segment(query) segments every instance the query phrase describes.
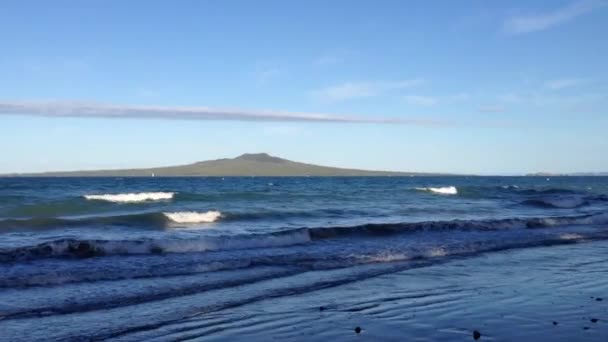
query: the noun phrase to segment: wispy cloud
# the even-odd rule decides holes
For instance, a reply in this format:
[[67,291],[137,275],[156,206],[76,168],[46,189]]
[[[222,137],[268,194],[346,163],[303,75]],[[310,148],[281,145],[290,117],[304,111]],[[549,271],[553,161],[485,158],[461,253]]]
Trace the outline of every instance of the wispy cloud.
[[509,103],[519,103],[525,100],[524,99],[521,94],[511,93],[504,93],[506,94],[502,94],[497,97],[499,101]]
[[140,88],[135,89],[135,93],[138,97],[147,98],[155,98],[159,96],[160,94],[158,91],[150,88],[142,87],[138,87]]
[[371,123],[417,125],[422,126],[438,126],[450,124],[439,120],[414,118],[397,118],[369,116],[364,117],[352,115],[347,116],[330,114],[270,111],[216,109],[204,107],[172,107],[150,106],[119,105],[73,102],[34,102],[0,101],[0,115],[13,115],[38,116],[56,118],[66,117],[85,118],[145,119],[188,120],[217,120],[281,122],[312,122],[345,123]]
[[344,61],[354,53],[350,50],[344,49],[334,49],[326,52],[315,60],[314,60],[313,64],[317,66],[326,66],[338,64]]
[[403,99],[410,104],[414,105],[423,106],[430,106],[434,105],[439,101],[434,97],[430,96],[414,95],[407,95],[403,97]]
[[571,87],[577,86],[585,82],[586,81],[585,79],[575,78],[572,78],[568,79],[559,79],[553,80],[546,82],[545,86],[550,89],[553,90],[558,90]]
[[19,61],[20,68],[25,72],[38,74],[43,73],[78,73],[90,70],[91,66],[84,59],[70,58],[66,58],[62,59],[31,60]]
[[471,99],[471,94],[463,92],[449,96],[450,101],[451,100],[460,101],[466,101]]
[[341,62],[342,59],[338,56],[334,55],[324,55],[315,60],[314,63],[315,65],[322,66],[332,65]]
[[378,96],[382,94],[390,91],[412,87],[424,83],[424,81],[420,79],[414,79],[410,80],[396,81],[390,82],[386,81],[378,82],[349,82],[324,88],[314,93],[325,100],[340,101],[352,99]]
[[564,23],[608,4],[605,0],[583,0],[581,1],[574,1],[567,5],[548,12],[534,14],[513,16],[507,19],[504,23],[504,31],[511,34],[520,34],[544,30]]
[[304,129],[300,126],[298,126],[291,124],[287,124],[277,123],[275,124],[270,124],[266,125],[262,130],[263,133],[268,136],[275,136],[292,137],[299,136],[308,131]]
[[498,105],[491,105],[489,106],[483,106],[479,108],[479,111],[483,113],[501,113],[506,111],[505,107]]
[[279,78],[285,74],[285,70],[277,65],[265,63],[259,63],[255,68],[251,74],[255,80],[259,84],[266,84],[278,78]]

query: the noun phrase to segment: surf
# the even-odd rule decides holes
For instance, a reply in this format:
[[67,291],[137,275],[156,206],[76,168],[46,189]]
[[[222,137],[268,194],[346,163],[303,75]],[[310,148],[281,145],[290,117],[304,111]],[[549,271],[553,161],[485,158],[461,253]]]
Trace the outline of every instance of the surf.
[[445,195],[454,195],[458,194],[458,189],[454,186],[449,186],[445,187],[426,187],[416,188],[416,190],[423,191],[427,191],[433,193]]
[[190,211],[184,212],[166,212],[162,214],[173,222],[178,223],[190,224],[199,223],[209,223],[217,221],[218,219],[222,217],[222,212],[215,210],[211,210],[213,211],[201,212]]
[[144,192],[140,193],[130,193],[108,194],[89,194],[82,196],[88,200],[95,200],[111,202],[120,203],[133,203],[151,201],[172,200],[175,194],[174,192]]
[[335,227],[296,228],[277,232],[233,235],[205,236],[193,239],[178,238],[122,240],[74,239],[60,239],[31,246],[0,249],[0,261],[19,261],[53,257],[84,258],[118,255],[192,253],[233,250],[246,250],[264,248],[286,247],[304,244],[319,240],[336,240],[360,237],[369,238],[421,232],[469,232],[473,231],[484,232],[515,230],[531,230],[557,227],[608,224],[608,213],[602,213],[584,215],[501,219],[434,221],[391,223],[373,223],[353,226]]

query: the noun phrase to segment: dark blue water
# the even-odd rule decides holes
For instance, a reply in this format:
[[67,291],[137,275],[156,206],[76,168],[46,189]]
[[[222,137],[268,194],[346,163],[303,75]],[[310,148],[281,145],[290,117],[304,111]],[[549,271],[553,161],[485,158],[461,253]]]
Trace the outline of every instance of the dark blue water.
[[[452,258],[509,249],[583,242],[608,238],[608,177],[458,177],[228,178],[0,178],[0,325],[28,322],[58,338],[106,338],[204,313],[266,298],[301,293]],[[285,278],[278,288],[260,287],[261,281]],[[225,291],[226,298],[206,296],[211,291]],[[57,329],[69,322],[80,322],[71,329]],[[140,312],[156,312],[143,322]],[[99,319],[107,320],[109,325],[101,327],[96,325]],[[9,339],[37,339],[30,336],[13,336]]]

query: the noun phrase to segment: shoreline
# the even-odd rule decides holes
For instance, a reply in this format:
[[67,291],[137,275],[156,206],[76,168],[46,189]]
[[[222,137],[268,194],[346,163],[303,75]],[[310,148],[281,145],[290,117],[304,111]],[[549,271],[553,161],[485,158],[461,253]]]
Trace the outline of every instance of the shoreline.
[[[222,341],[245,339],[253,341],[279,340],[336,341],[350,341],[356,338],[372,341],[474,341],[474,331],[480,332],[480,341],[550,340],[555,341],[604,341],[608,333],[608,277],[600,276],[608,273],[608,240],[587,243],[504,251],[457,259],[425,267],[415,268],[347,284],[306,293],[264,300],[195,317],[157,329],[119,336],[116,340],[127,341],[157,337],[162,330],[161,340],[196,338],[201,340]],[[355,332],[356,327],[362,328],[359,334]]]
[[[144,303],[70,314],[0,320],[0,336],[13,341],[27,341],[57,339],[128,341],[152,340],[157,341],[189,340],[220,341],[244,340],[253,341],[284,340],[331,341],[351,341],[355,338],[372,341],[473,341],[475,330],[481,334],[479,340],[500,341],[538,340],[567,341],[604,341],[608,333],[608,277],[602,276],[608,273],[608,240],[544,247],[537,247],[486,253],[473,257],[457,257],[452,260],[427,265],[421,264],[394,272],[388,269],[366,279],[336,283],[336,275],[348,281],[350,269],[306,272],[290,278],[271,278],[258,282]],[[318,284],[313,288],[299,288],[298,283],[305,284],[314,278]],[[274,295],[262,299],[259,295],[273,289],[277,290]],[[214,304],[226,304],[214,309]]]

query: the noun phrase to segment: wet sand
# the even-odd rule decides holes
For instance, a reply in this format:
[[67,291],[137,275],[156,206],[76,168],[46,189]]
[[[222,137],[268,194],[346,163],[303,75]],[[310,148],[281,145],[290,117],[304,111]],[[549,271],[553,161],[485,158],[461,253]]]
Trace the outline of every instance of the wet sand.
[[[218,341],[237,340],[258,341],[281,340],[332,341],[474,341],[474,331],[480,332],[479,341],[583,341],[608,341],[608,242],[599,241],[561,246],[542,247],[491,253],[475,257],[457,259],[429,266],[411,269],[356,282],[306,293],[263,300],[182,320],[154,329],[118,336],[115,340],[203,340]],[[361,328],[360,334],[355,333],[356,326]]]

